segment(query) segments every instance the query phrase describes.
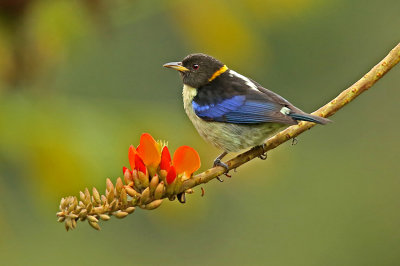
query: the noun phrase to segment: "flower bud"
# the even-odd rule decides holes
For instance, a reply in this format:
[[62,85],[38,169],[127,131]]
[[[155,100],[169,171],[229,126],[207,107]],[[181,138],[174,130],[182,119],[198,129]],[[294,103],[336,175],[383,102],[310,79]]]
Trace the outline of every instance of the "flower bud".
[[94,189],[92,189],[94,201],[98,204],[101,204],[100,194],[99,193],[95,187],[92,188]]
[[84,193],[81,191],[79,192],[80,196],[80,200],[83,202],[85,202],[86,201],[86,197]]
[[176,182],[176,178],[171,184],[167,184],[166,186],[166,190],[165,191],[167,195],[173,195],[174,193]]
[[121,219],[127,216],[128,214],[127,212],[121,211],[116,211],[118,212],[114,212],[113,215],[116,217]]
[[159,178],[157,174],[155,174],[152,178],[149,185],[150,191],[150,193],[152,196],[156,188],[159,183]]
[[128,186],[125,186],[126,193],[130,196],[134,198],[138,198],[142,195],[141,194],[132,188]]
[[89,221],[94,222],[98,222],[98,219],[95,217],[91,215],[88,215],[87,218]]
[[156,200],[162,198],[162,197],[164,193],[165,188],[164,183],[162,180],[157,186],[154,192],[154,197]]
[[106,204],[107,202],[107,197],[105,195],[101,195],[101,200],[102,204]]
[[182,177],[180,174],[176,179],[175,182],[174,192],[175,194],[180,192],[182,187],[183,182]]
[[159,176],[160,180],[164,181],[164,183],[166,183],[166,179],[168,172],[167,170],[162,170],[162,168],[159,172]]
[[67,202],[65,198],[62,198],[60,204],[60,210],[65,209],[67,205]]
[[142,187],[141,183],[138,176],[138,172],[137,170],[134,170],[133,169],[132,174],[134,185],[137,191],[140,191]]
[[72,219],[71,222],[71,228],[74,229],[75,229],[77,224],[75,219]]
[[92,203],[89,203],[86,207],[87,212],[90,213],[93,207]]
[[114,188],[110,190],[107,190],[106,192],[107,202],[110,204],[114,199],[115,197],[114,192]]
[[[88,188],[87,189],[86,187],[84,192],[86,200],[90,202],[90,200],[91,196],[89,191]],[[85,200],[84,202],[86,203]]]
[[113,211],[115,211],[119,208],[117,208],[117,203],[118,203],[116,199],[114,199],[110,204],[109,209]]
[[121,190],[120,199],[123,206],[126,206],[128,202],[127,201],[127,194],[125,189],[123,187]]
[[161,199],[157,200],[151,202],[147,204],[146,204],[144,208],[148,210],[152,210],[158,208],[161,204],[163,200]]
[[89,220],[88,223],[89,221],[90,226],[97,230],[100,230],[100,227],[97,222],[93,222]]
[[123,173],[124,175],[124,180],[126,184],[131,183],[129,182],[133,182],[133,178],[132,173],[129,169],[125,168]]
[[114,186],[110,179],[108,177],[106,180],[106,187],[107,191],[112,191],[114,190]]
[[110,218],[110,216],[105,214],[101,214],[99,215],[100,219],[101,219],[105,221],[108,221]]
[[142,192],[142,195],[140,199],[140,205],[142,205],[148,203],[150,200],[150,191],[148,187]]
[[135,211],[135,207],[129,207],[125,209],[126,212],[130,214],[134,212]]
[[147,173],[144,173],[140,171],[138,171],[138,178],[142,187],[143,188],[147,188],[149,185],[149,179],[147,171],[145,172]]
[[123,184],[121,179],[119,176],[116,181],[116,187],[115,185],[116,191],[116,196],[119,197],[122,189],[123,188]]

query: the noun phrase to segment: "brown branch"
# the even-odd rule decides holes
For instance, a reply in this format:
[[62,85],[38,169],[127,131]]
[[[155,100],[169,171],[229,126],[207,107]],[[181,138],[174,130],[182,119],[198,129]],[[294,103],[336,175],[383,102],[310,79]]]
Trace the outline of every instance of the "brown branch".
[[[372,86],[400,61],[400,42],[391,50],[387,56],[376,65],[366,74],[359,80],[341,93],[334,99],[311,114],[327,117],[331,116]],[[262,155],[268,151],[273,149],[285,142],[299,135],[317,124],[309,122],[301,122],[297,125],[291,126],[271,137],[262,146],[256,147],[237,156],[225,163],[229,166],[229,169],[234,169],[247,162]],[[205,183],[223,174],[225,170],[223,167],[214,167],[192,177],[191,179],[184,181],[181,192],[194,187],[200,184]]]

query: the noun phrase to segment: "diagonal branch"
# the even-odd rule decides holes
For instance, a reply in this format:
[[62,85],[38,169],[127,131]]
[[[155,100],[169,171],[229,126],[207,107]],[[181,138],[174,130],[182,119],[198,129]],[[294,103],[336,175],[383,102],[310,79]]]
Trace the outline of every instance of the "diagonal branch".
[[[359,80],[341,93],[334,99],[311,114],[327,117],[331,116],[372,86],[400,61],[400,42],[391,50],[387,56],[376,65],[366,74]],[[291,139],[299,135],[317,124],[303,121],[297,125],[291,126],[271,137],[262,145],[245,152],[226,162],[230,170],[234,169],[247,162],[262,155],[268,151],[273,149],[290,139]],[[181,192],[194,187],[200,184],[205,183],[223,174],[225,170],[223,167],[218,166],[205,171],[192,177],[191,179],[184,181]]]

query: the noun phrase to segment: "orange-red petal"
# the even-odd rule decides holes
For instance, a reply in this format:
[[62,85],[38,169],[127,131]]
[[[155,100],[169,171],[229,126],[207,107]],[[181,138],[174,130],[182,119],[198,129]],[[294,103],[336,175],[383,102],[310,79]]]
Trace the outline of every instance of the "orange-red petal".
[[150,134],[146,133],[144,133],[143,135],[142,133],[140,140],[140,144],[137,149],[137,151],[139,155],[143,161],[146,166],[156,167],[159,165],[161,158],[161,154],[159,145]]
[[135,169],[135,155],[137,152],[133,145],[132,144],[129,148],[128,155],[129,162],[132,170]]
[[167,174],[166,179],[167,184],[170,184],[176,179],[177,173],[174,166],[172,164],[172,167],[171,165]]
[[135,154],[135,164],[136,168],[135,169],[142,172],[142,173],[146,173],[147,169],[143,161],[139,155],[137,154]]
[[124,175],[127,169],[128,171],[128,168],[124,166],[123,167],[123,173]]
[[199,169],[201,164],[200,162],[200,158],[196,150],[191,147],[187,146],[180,146],[175,152],[173,156],[173,165],[176,169],[176,173],[180,174],[185,172],[188,176],[191,176],[193,172],[194,172]]
[[168,171],[171,165],[171,156],[169,150],[167,146],[164,146],[162,150],[161,156],[160,169],[162,170],[166,170]]

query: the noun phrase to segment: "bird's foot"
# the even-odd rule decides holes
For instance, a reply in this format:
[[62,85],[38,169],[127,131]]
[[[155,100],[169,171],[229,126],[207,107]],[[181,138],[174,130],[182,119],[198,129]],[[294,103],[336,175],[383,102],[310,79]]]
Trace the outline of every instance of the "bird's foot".
[[[226,164],[222,162],[220,158],[217,158],[214,160],[213,167],[220,166],[224,168],[225,168],[225,172],[224,174],[228,177],[232,177],[228,174],[229,170],[229,166]],[[219,177],[217,177],[217,180],[221,182],[223,182],[223,180]]]
[[[264,153],[258,156],[261,160],[266,160],[267,158],[267,152],[265,150],[265,144],[261,144],[263,145],[260,145]],[[256,148],[260,146],[255,146],[257,147],[253,147]]]

